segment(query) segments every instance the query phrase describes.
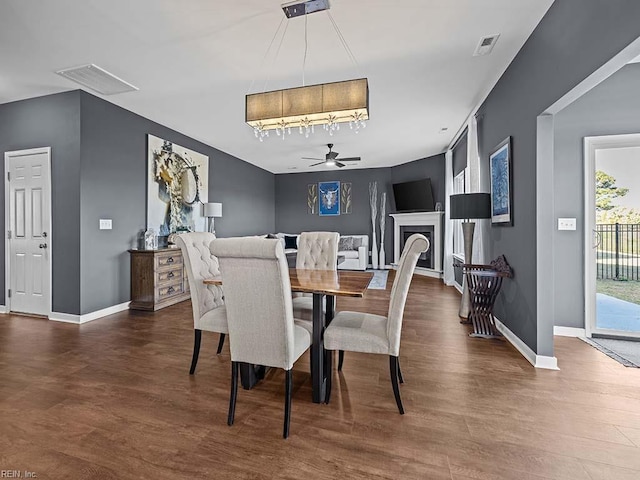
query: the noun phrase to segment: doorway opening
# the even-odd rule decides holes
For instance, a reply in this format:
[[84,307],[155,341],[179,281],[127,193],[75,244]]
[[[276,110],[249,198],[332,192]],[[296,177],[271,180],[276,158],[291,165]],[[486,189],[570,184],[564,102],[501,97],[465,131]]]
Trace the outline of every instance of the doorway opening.
[[590,230],[592,241],[585,245],[585,270],[589,276],[585,278],[585,298],[590,314],[586,319],[590,334],[596,336],[633,337],[640,338],[640,134],[585,137],[585,207],[586,229]]

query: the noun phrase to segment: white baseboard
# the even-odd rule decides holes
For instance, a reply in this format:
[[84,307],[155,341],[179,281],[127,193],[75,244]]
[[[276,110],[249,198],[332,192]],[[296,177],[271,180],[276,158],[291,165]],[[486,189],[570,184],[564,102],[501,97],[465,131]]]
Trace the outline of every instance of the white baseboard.
[[558,326],[554,326],[554,335],[557,336],[571,337],[575,337],[586,338],[586,330],[583,328],[570,327]]
[[85,314],[81,315],[69,314],[56,312],[52,312],[48,320],[70,323],[77,324],[83,324],[97,319],[123,311],[129,309],[129,301],[123,303]]
[[0,314],[4,314],[9,312],[8,311],[6,305],[0,305]]
[[557,358],[555,357],[544,356],[538,355],[506,326],[501,321],[496,318],[495,321],[497,328],[502,334],[535,368],[558,370],[557,362]]

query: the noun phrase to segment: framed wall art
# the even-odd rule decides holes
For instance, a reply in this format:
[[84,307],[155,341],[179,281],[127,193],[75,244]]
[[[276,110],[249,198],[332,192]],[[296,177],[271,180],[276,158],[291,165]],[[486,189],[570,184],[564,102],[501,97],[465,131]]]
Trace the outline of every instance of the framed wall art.
[[336,216],[340,215],[340,181],[330,181],[328,182],[319,182],[318,185],[319,209],[319,216]]
[[513,225],[513,206],[512,143],[510,135],[495,147],[489,155],[491,186],[491,219],[492,225],[504,225],[509,226]]
[[152,228],[157,235],[165,236],[177,231],[206,231],[205,224],[205,219],[202,213],[202,203],[208,203],[208,157],[202,154],[149,134],[148,139],[147,203],[147,229]]

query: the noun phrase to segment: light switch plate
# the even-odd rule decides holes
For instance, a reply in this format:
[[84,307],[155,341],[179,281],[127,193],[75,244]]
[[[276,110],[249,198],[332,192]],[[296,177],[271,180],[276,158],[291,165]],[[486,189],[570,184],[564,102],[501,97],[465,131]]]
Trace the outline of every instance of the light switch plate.
[[575,231],[576,229],[576,218],[558,218],[558,230],[563,231]]
[[100,219],[99,222],[99,226],[100,230],[111,230],[112,228],[112,220],[110,219]]

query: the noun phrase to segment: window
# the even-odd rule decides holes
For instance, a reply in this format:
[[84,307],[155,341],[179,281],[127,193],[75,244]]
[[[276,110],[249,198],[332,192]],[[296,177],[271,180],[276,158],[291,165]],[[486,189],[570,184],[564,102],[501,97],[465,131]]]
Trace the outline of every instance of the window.
[[[464,242],[462,228],[461,224],[463,220],[452,220],[453,224],[453,254],[459,257],[464,260]],[[465,193],[465,180],[467,167],[453,178],[453,194],[458,194]]]

